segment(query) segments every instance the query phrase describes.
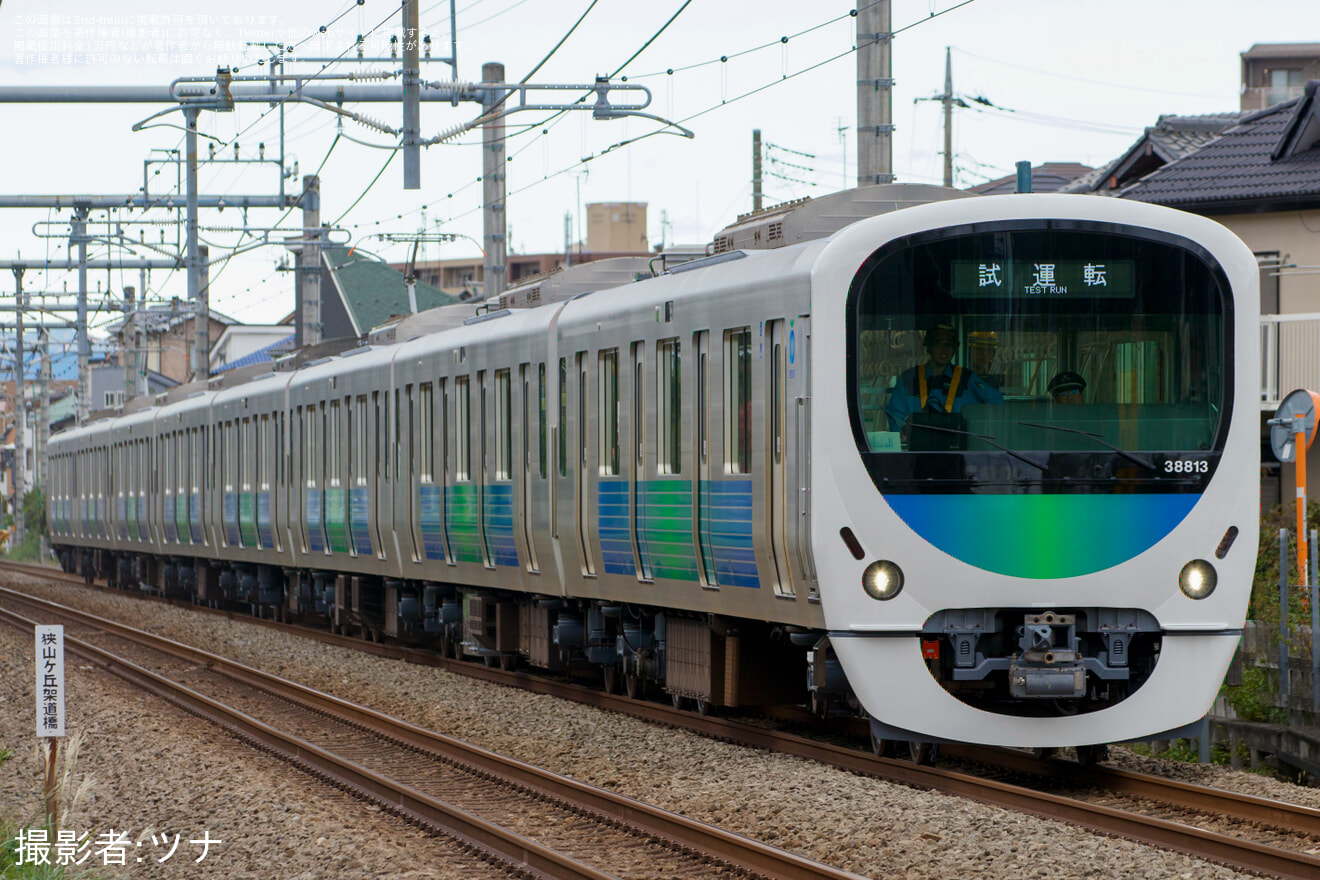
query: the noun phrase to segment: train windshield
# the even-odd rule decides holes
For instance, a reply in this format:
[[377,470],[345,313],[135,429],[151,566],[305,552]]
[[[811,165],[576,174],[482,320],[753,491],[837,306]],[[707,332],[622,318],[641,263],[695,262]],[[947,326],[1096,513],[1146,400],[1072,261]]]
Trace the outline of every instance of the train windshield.
[[1227,280],[1207,252],[1175,236],[1103,224],[1037,220],[916,236],[877,251],[856,276],[849,300],[849,370],[851,419],[858,446],[880,488],[887,493],[1014,492],[1199,491],[1214,469],[1226,430],[1232,384],[1225,340],[1231,336]]

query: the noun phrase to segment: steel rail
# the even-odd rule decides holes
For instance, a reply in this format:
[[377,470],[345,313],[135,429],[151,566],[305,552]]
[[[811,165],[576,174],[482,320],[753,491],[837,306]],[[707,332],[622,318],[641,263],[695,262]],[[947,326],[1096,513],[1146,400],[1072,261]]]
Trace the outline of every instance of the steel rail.
[[[611,880],[615,878],[516,834],[382,776],[301,739],[286,734],[247,715],[75,637],[65,635],[66,650],[179,707],[227,729],[252,744],[339,787],[379,804],[415,823],[441,830],[445,835],[498,859],[513,869],[556,880]],[[0,607],[0,619],[19,627],[31,628],[35,622]]]
[[[717,739],[794,756],[920,788],[929,789],[1072,824],[1250,871],[1296,880],[1320,878],[1320,859],[1305,853],[1285,850],[1161,819],[1144,816],[992,780],[981,779],[940,768],[925,767],[751,725],[674,710],[666,706],[590,690],[572,684],[437,658],[420,660],[427,653],[311,631],[314,638],[408,660],[444,666],[479,679],[521,687],[533,692],[563,697],[657,723],[691,730]],[[1265,822],[1315,835],[1314,809],[1256,798],[1261,804],[1270,805],[1280,818],[1268,819],[1235,805],[1221,812],[1215,804],[1230,804],[1240,796],[1183,784],[1166,787],[1166,794],[1140,794],[1175,805],[1212,811],[1247,821]],[[1199,795],[1203,805],[1172,800],[1167,790]],[[1163,781],[1150,780],[1140,784],[1148,792],[1156,791]],[[263,620],[268,625],[301,633],[310,632]],[[1140,776],[1133,774],[1130,784],[1137,789]],[[1101,778],[1095,784],[1110,785]],[[63,574],[46,570],[40,574]]]
[[858,875],[819,863],[795,854],[572,779],[423,728],[197,648],[47,600],[0,588],[0,596],[51,607],[59,614],[223,674],[242,683],[308,707],[423,752],[449,759],[592,812],[599,816],[712,856],[753,873],[785,880],[862,880]]

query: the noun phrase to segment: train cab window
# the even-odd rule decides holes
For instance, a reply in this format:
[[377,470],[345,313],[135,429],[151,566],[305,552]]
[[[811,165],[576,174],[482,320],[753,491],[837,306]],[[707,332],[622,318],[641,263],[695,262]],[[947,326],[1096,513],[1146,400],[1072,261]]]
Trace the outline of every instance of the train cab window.
[[678,339],[661,340],[657,346],[657,367],[656,371],[657,399],[657,472],[661,474],[681,474],[681,379],[680,344]]
[[1162,468],[1164,456],[1196,457],[1197,477],[1207,479],[1224,441],[1232,384],[1227,345],[1232,333],[1227,281],[1221,268],[1197,245],[1172,235],[1098,224],[1071,226],[1024,220],[982,230],[926,233],[876,251],[854,278],[848,304],[848,373],[850,418],[858,447],[885,492],[1039,492],[1194,491],[1183,470]]
[[725,466],[728,473],[749,473],[752,465],[751,420],[751,328],[742,328],[724,333],[724,378],[723,389]]
[[461,481],[470,480],[470,462],[469,458],[470,436],[469,432],[470,420],[470,397],[469,388],[470,382],[468,376],[459,376],[455,380],[455,479]]
[[495,371],[495,410],[494,414],[496,447],[495,452],[495,480],[511,480],[512,440],[511,434],[512,418],[511,383],[510,370],[503,369]]
[[428,483],[434,482],[435,467],[434,430],[434,393],[432,383],[420,383],[419,390],[420,424],[420,481]]
[[614,476],[619,474],[618,391],[618,349],[599,352],[598,356],[599,406],[599,449],[600,472],[601,476]]

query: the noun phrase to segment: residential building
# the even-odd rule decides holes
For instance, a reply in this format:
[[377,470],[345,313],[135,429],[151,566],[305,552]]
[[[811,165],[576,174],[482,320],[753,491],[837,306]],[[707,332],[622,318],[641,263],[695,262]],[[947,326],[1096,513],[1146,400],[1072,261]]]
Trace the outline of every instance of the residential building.
[[[1260,267],[1262,421],[1271,416],[1285,394],[1297,388],[1320,390],[1320,360],[1313,341],[1320,336],[1320,286],[1315,282],[1320,271],[1320,94],[1320,80],[1305,85],[1301,96],[1245,115],[1204,146],[1156,170],[1125,188],[1119,196],[1173,207],[1211,217],[1236,233],[1252,250]],[[1292,486],[1292,467],[1278,467],[1266,444],[1263,457],[1262,502],[1268,506],[1284,496],[1282,486]],[[1319,444],[1308,455],[1308,468],[1320,468]]]
[[1300,97],[1307,81],[1320,79],[1320,43],[1289,43],[1285,44],[1256,44],[1241,55],[1242,76],[1241,111],[1260,110],[1272,105]]

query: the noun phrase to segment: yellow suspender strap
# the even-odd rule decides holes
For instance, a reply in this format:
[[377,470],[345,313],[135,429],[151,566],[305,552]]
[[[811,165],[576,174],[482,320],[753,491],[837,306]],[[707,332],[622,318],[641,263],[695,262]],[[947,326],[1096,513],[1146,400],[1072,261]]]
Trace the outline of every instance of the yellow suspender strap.
[[[952,413],[963,369],[961,366],[955,366],[944,409],[948,412]],[[920,406],[924,410],[929,391],[925,368],[919,368],[919,388]]]
[[946,412],[952,413],[962,373],[962,366],[955,366],[946,401],[945,408]]

